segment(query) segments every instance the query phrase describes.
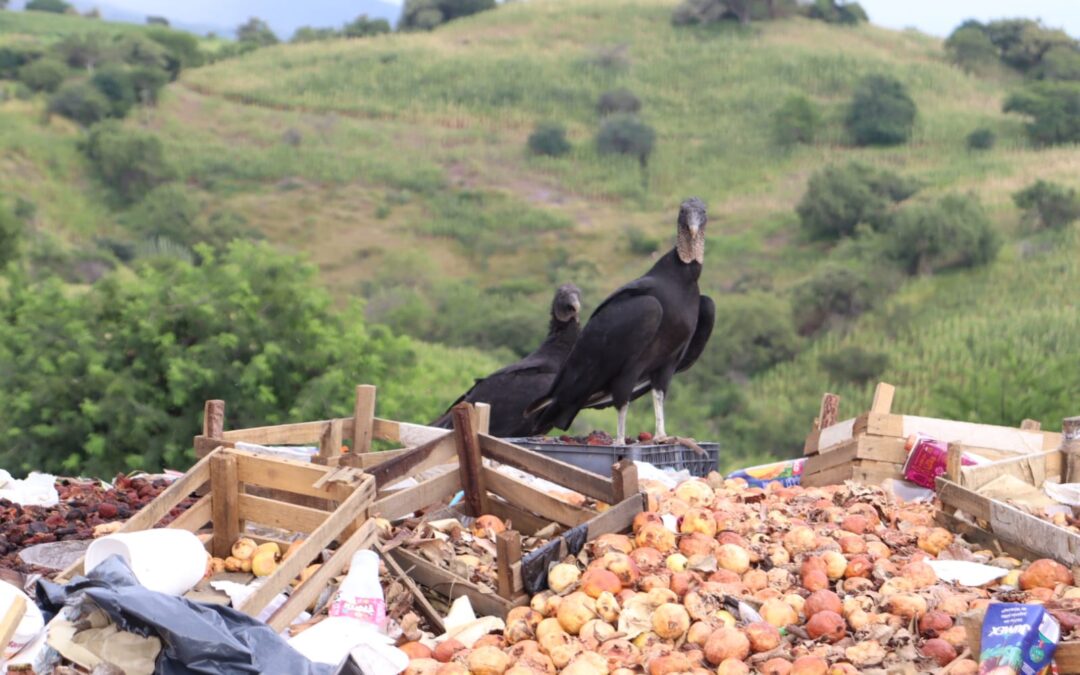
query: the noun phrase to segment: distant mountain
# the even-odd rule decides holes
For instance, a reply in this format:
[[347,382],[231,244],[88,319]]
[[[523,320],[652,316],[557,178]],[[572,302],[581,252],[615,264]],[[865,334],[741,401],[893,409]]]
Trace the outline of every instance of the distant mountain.
[[[147,14],[166,17],[173,27],[202,35],[212,32],[222,37],[233,38],[237,26],[253,16],[265,20],[282,40],[288,40],[296,29],[302,26],[325,27],[338,27],[362,14],[375,18],[383,18],[395,24],[401,13],[400,6],[380,0],[309,0],[305,2],[245,0],[228,0],[219,3],[207,2],[191,2],[178,11],[171,0],[115,0],[111,3],[92,0],[68,0],[82,13],[96,7],[105,20],[144,24]],[[18,9],[25,5],[25,0],[14,0],[12,7]]]

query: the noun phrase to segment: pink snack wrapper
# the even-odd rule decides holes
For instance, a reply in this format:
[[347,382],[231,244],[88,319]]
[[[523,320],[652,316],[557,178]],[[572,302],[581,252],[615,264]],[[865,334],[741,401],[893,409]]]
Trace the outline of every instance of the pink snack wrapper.
[[[935,479],[946,472],[948,448],[946,443],[925,435],[917,434],[914,444],[903,467],[903,473],[906,479],[925,488],[935,489]],[[962,455],[961,459],[962,465],[974,465],[976,462]]]

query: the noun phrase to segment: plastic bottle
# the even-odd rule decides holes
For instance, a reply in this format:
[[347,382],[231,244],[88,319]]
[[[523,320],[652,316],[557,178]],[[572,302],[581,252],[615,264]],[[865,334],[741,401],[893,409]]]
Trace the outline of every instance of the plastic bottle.
[[329,616],[351,618],[372,623],[382,629],[386,616],[386,607],[382,588],[379,579],[379,559],[375,552],[368,550],[360,550],[353,555],[348,573],[329,608]]

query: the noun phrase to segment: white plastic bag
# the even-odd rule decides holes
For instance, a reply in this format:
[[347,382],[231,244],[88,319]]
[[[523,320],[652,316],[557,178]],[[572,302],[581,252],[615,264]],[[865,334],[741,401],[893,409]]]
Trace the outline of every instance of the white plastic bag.
[[60,499],[55,486],[56,477],[50,474],[32,473],[25,479],[14,479],[9,472],[0,469],[0,499],[6,499],[14,503],[24,506],[40,506],[47,507],[56,505]]

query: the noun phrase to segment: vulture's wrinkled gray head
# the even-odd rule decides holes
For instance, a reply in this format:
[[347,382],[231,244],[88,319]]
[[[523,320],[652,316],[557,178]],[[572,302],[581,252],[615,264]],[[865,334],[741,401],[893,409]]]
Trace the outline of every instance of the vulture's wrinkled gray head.
[[564,323],[577,319],[581,308],[581,291],[575,284],[564,284],[559,287],[556,292],[552,304],[552,316],[557,320]]
[[704,202],[698,198],[692,197],[685,200],[681,205],[678,220],[677,254],[681,261],[688,264],[694,261],[703,264],[705,239],[705,229],[708,218]]

